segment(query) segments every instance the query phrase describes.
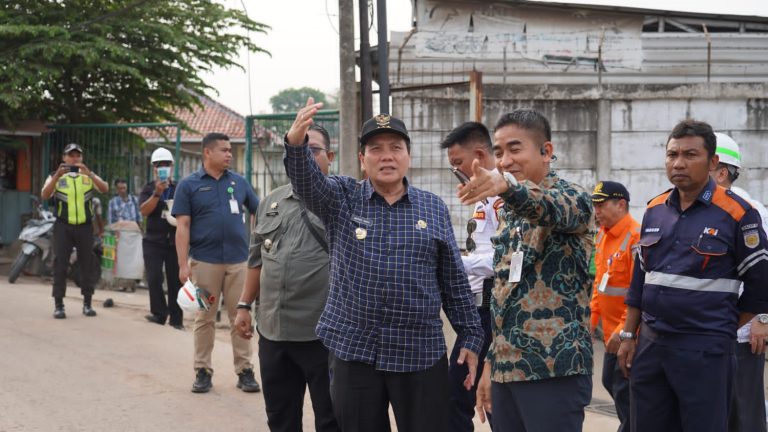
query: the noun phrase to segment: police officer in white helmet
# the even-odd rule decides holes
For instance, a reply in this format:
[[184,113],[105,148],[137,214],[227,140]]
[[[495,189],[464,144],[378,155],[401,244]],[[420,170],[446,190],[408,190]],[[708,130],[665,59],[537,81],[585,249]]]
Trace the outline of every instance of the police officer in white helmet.
[[[768,335],[768,314],[760,314],[748,321],[740,320],[737,336],[738,342],[736,351],[737,365],[729,422],[729,432],[766,432],[766,416],[764,400],[763,377],[765,358],[765,343],[750,343],[754,340],[764,340]],[[751,203],[758,211],[762,219],[763,229],[768,233],[768,210],[759,202],[751,198],[745,190],[732,185],[740,175],[742,156],[739,146],[731,137],[722,133],[715,133],[717,140],[716,153],[719,157],[719,164],[711,175],[719,185],[735,193]]]
[[[144,317],[150,322],[163,325],[168,321],[168,325],[183,331],[183,313],[176,300],[180,286],[178,260],[175,245],[176,226],[175,221],[170,215],[170,209],[173,201],[176,185],[172,177],[174,158],[168,149],[160,147],[151,154],[151,162],[153,169],[153,179],[143,187],[140,197],[140,212],[146,219],[146,231],[143,241],[143,251],[150,298],[150,314]],[[165,269],[165,278],[167,285],[167,302],[163,290],[163,265]]]

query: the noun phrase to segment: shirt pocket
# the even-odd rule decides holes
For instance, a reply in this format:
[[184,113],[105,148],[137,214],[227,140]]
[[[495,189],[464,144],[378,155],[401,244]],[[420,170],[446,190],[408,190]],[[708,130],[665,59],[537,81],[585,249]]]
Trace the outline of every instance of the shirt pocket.
[[280,241],[279,231],[282,224],[282,217],[268,216],[264,216],[266,217],[260,218],[254,230],[256,237],[255,242],[260,243],[262,255],[275,255],[278,249],[278,245]]
[[697,255],[696,268],[701,271],[705,270],[712,262],[727,254],[729,249],[728,244],[722,239],[716,236],[705,234],[696,239],[698,240],[690,246]]
[[638,243],[638,254],[643,270],[647,271],[651,263],[648,262],[649,254],[658,244],[662,238],[663,233],[659,231],[660,232],[646,233],[642,234]]

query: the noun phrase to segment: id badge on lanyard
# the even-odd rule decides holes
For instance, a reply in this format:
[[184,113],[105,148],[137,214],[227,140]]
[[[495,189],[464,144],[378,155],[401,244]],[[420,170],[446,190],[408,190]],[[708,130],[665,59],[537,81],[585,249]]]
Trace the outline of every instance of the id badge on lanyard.
[[226,191],[230,194],[230,198],[229,202],[231,214],[239,214],[240,212],[240,207],[238,202],[235,198],[233,193],[234,191],[233,187],[228,187]]
[[518,238],[518,244],[517,251],[514,252],[511,257],[509,275],[509,282],[515,283],[520,282],[522,274],[522,269],[524,258],[524,254],[521,249],[522,247],[522,237],[520,234],[520,227],[516,227],[516,231]]

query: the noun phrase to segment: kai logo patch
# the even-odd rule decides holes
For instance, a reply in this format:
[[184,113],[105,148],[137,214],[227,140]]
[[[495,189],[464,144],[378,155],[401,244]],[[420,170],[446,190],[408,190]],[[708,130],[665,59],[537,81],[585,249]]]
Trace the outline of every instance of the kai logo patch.
[[757,247],[760,243],[759,232],[758,230],[750,230],[743,233],[745,245],[749,248],[753,249]]
[[713,228],[705,227],[703,233],[703,234],[712,236],[716,236],[718,234],[719,230],[715,228]]
[[707,201],[711,200],[712,194],[711,190],[706,190],[702,196],[702,198]]

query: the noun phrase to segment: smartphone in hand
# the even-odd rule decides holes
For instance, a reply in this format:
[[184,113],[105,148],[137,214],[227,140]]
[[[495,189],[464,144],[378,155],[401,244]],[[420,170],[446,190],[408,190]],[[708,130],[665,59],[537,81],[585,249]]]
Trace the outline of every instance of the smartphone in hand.
[[[461,183],[461,184],[465,185],[470,182],[470,178],[456,167],[451,167],[449,168],[454,175]],[[485,204],[488,204],[487,198],[481,201]]]
[[78,166],[74,165],[69,165],[69,171],[72,173],[78,173],[80,168]]

